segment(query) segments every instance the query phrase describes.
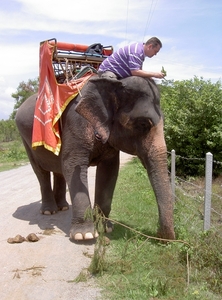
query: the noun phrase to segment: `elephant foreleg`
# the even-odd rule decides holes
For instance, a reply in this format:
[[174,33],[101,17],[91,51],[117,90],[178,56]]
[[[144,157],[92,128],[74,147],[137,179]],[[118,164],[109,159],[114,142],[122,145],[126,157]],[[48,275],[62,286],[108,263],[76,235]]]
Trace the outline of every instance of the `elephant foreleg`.
[[[111,210],[111,205],[114,191],[118,175],[119,167],[119,151],[115,156],[110,159],[105,160],[99,163],[97,167],[96,178],[95,201],[95,206],[98,206],[101,211],[105,216],[106,217],[108,217]],[[106,222],[106,230],[110,232],[111,230],[112,232],[112,225],[110,222]]]
[[88,166],[84,165],[79,165],[75,167],[70,180],[71,181],[67,180],[69,188],[72,204],[72,225],[70,231],[70,238],[76,240],[92,239],[98,235],[94,227],[93,219],[86,219],[86,213],[88,209],[91,209],[91,205],[89,196],[88,187],[88,179],[87,175],[88,171]]

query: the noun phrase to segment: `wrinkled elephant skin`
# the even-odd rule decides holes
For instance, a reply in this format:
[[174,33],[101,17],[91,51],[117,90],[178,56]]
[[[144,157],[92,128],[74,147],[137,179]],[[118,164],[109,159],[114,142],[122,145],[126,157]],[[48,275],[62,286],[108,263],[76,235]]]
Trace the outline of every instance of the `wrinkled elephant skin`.
[[[173,208],[171,189],[168,177],[166,148],[163,130],[163,120],[160,108],[159,93],[157,87],[153,81],[139,77],[131,77],[121,80],[111,80],[94,76],[85,85],[77,98],[71,101],[61,116],[62,130],[61,134],[62,146],[59,156],[55,155],[41,146],[33,150],[31,146],[32,138],[32,128],[36,98],[34,94],[22,104],[16,115],[16,123],[21,135],[32,166],[40,185],[42,197],[41,213],[46,214],[52,214],[60,210],[68,210],[68,204],[65,197],[67,183],[72,203],[72,221],[70,233],[71,240],[93,239],[98,236],[92,220],[85,219],[85,213],[87,209],[91,209],[88,187],[87,172],[89,166],[97,166],[95,192],[95,204],[108,218],[111,208],[111,203],[119,169],[119,150],[133,155],[137,155],[146,169],[156,196],[159,213],[159,226],[158,235],[163,238],[174,239]],[[52,188],[50,180],[50,171],[54,176],[54,183]]]

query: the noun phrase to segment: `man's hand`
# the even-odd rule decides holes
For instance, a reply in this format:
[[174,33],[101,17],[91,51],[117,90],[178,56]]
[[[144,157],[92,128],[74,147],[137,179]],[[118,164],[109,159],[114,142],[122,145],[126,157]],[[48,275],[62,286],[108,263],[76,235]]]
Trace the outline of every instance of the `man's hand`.
[[161,79],[165,77],[165,74],[162,72],[158,73],[155,73],[155,77],[154,75],[153,77]]

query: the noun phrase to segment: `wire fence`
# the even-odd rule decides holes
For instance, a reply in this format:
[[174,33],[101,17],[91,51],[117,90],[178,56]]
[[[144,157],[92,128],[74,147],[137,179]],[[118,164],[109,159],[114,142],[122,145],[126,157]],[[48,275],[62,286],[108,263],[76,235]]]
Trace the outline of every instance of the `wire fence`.
[[[171,171],[170,173],[172,190],[174,199],[174,201],[179,202],[183,205],[183,207],[188,209],[190,218],[192,218],[195,214],[201,222],[201,225],[204,231],[209,230],[212,226],[222,230],[222,181],[221,177],[213,181],[213,164],[222,164],[221,162],[215,161],[213,160],[213,156],[211,153],[207,153],[205,158],[189,158],[176,155],[175,150],[173,150],[167,154],[171,157]],[[198,160],[202,161],[205,165],[205,178],[201,178],[197,180],[191,179],[186,179],[176,176],[176,157],[185,160]],[[184,222],[188,222],[191,220],[187,220]],[[186,200],[184,202],[184,196]]]

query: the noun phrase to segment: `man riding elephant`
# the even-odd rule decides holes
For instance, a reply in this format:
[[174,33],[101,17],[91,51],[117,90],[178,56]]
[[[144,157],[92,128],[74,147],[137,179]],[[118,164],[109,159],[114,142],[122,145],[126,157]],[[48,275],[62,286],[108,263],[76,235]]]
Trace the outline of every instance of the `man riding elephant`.
[[125,78],[131,76],[138,76],[148,78],[152,77],[161,79],[164,78],[165,74],[161,72],[154,72],[146,71],[142,70],[142,66],[146,56],[147,57],[151,58],[159,52],[162,47],[161,41],[157,37],[153,37],[148,39],[146,43],[133,43],[120,48],[115,52],[111,55],[106,58],[101,64],[99,68],[99,75],[103,77],[106,76],[111,78],[118,79]]

